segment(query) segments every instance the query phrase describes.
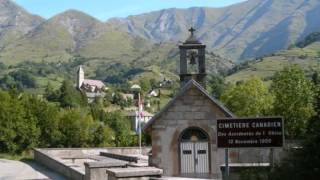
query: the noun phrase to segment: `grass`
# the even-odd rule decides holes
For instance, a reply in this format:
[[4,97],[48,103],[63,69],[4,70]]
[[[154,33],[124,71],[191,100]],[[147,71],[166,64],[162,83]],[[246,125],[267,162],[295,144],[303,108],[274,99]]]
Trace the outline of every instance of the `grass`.
[[319,55],[320,47],[320,43],[315,43],[303,48],[296,48],[284,51],[281,51],[273,56],[264,57],[261,61],[257,61],[250,63],[248,67],[230,75],[226,78],[227,82],[235,83],[239,81],[244,81],[249,79],[254,76],[259,77],[263,79],[268,83],[270,78],[278,71],[282,70],[284,67],[289,66],[295,64],[301,67],[306,73],[308,75],[315,70],[320,68],[320,60]]
[[54,89],[58,89],[61,85],[63,81],[63,78],[59,77],[60,76],[56,76],[52,74],[47,77],[37,77],[35,78],[37,86],[44,89],[48,84],[49,82]]
[[31,151],[25,151],[20,154],[3,153],[0,153],[0,159],[16,160],[17,161],[32,161],[34,159],[33,156],[33,152]]

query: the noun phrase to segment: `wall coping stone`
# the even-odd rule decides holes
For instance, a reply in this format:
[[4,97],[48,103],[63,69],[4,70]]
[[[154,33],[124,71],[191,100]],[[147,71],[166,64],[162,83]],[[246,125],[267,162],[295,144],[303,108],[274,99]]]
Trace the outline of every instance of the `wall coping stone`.
[[160,176],[163,174],[163,170],[158,168],[152,167],[138,167],[140,168],[133,167],[130,167],[126,168],[111,168],[106,170],[107,174],[118,178],[125,177],[135,177],[152,176]]

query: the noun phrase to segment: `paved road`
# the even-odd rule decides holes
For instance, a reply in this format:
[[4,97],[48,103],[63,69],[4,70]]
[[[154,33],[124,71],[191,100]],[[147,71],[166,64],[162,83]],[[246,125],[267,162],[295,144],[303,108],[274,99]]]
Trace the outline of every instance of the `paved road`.
[[50,179],[55,180],[67,180],[64,177],[54,172],[53,172],[46,168],[34,162],[25,162],[9,160],[4,159],[0,159],[0,180],[29,180],[27,179],[40,180]]

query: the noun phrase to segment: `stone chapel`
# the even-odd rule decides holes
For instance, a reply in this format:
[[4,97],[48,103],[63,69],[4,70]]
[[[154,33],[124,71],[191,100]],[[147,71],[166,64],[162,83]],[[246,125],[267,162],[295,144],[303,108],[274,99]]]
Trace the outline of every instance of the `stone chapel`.
[[234,117],[234,115],[217,100],[211,97],[205,89],[206,68],[205,65],[205,50],[206,46],[197,40],[194,34],[195,29],[190,28],[191,35],[184,43],[179,46],[180,52],[180,90],[172,100],[146,124],[144,130],[151,134],[152,144],[152,155],[150,158],[150,164],[164,170],[164,175],[171,176],[199,177],[206,178],[214,178],[221,177],[220,164],[224,164],[224,150],[217,150],[216,141],[216,118]]
[[[194,178],[222,178],[222,169],[225,165],[225,149],[218,149],[217,144],[216,129],[217,119],[229,118],[236,117],[216,99],[209,95],[205,88],[206,86],[205,45],[198,41],[194,34],[195,29],[190,28],[191,35],[184,43],[179,46],[180,52],[180,90],[171,101],[146,124],[143,130],[151,135],[152,145],[152,151],[149,160],[149,165],[163,169],[164,176],[174,176]],[[269,150],[265,149],[257,149],[251,148],[249,149],[230,149],[228,155],[229,159],[228,163],[234,163],[231,165],[241,168],[249,166],[269,166]]]

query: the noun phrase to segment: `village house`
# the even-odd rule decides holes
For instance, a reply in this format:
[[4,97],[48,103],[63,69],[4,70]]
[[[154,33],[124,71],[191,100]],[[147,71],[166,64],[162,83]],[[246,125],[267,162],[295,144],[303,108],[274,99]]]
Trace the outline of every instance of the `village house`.
[[85,92],[86,95],[89,103],[93,102],[95,98],[100,97],[104,97],[105,95],[104,91],[108,89],[107,88],[103,82],[99,80],[87,79],[85,79],[85,74],[82,65],[80,65],[78,70],[77,73],[77,88],[82,91]]
[[146,111],[142,111],[140,115],[142,116],[139,117],[138,111],[129,111],[127,114],[128,119],[130,120],[131,128],[133,130],[137,132],[138,130],[138,121],[140,117],[141,119],[140,118],[141,122],[141,127],[143,128],[149,121],[153,116],[154,115]]
[[158,97],[159,93],[159,89],[153,89],[148,92],[148,97]]

